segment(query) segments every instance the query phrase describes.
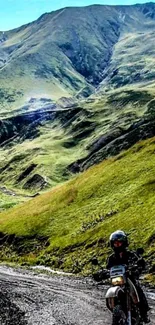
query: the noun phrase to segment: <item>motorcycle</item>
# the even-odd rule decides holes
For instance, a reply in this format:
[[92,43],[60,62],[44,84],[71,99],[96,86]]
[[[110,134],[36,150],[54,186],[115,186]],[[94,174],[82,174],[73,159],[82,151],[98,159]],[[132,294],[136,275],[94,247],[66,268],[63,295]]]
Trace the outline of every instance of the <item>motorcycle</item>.
[[[93,279],[98,282],[100,282],[104,279],[110,278],[111,287],[107,290],[105,298],[106,298],[106,305],[108,309],[112,312],[112,325],[143,325],[143,321],[142,321],[139,309],[139,305],[140,299],[135,285],[132,281],[133,273],[137,279],[138,282],[138,265],[133,265],[129,266],[123,265],[118,265],[111,268],[110,271],[102,269],[97,273],[93,274]],[[92,260],[92,265],[97,265],[98,263],[96,258]]]

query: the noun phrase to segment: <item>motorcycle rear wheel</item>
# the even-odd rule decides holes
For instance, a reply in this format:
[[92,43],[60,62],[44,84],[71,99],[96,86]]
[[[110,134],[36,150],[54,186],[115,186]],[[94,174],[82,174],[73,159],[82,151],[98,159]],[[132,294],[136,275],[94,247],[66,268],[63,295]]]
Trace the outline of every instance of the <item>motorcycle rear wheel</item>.
[[121,306],[122,305],[118,305],[114,307],[113,312],[112,321],[112,325],[126,325],[127,323],[127,319],[125,314]]

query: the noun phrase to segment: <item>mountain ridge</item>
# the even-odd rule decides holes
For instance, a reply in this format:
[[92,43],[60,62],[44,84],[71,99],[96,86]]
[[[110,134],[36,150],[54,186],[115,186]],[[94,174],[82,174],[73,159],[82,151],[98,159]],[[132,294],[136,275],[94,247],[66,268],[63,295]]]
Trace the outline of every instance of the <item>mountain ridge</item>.
[[[79,90],[85,86],[96,85],[103,80],[103,72],[109,61],[113,50],[113,46],[117,43],[122,27],[127,30],[133,24],[132,30],[135,28],[140,30],[142,25],[144,29],[149,29],[148,22],[154,29],[154,23],[148,15],[154,14],[155,5],[150,4],[130,6],[107,6],[97,5],[85,7],[71,8],[64,8],[54,12],[43,14],[38,20],[2,34],[1,55],[6,55],[6,59],[1,59],[1,63],[6,60],[4,66],[2,67],[5,78],[12,78],[6,66],[9,65],[9,70],[13,70],[18,81],[25,80],[28,72],[35,83],[43,81],[43,87],[48,89],[47,83],[51,83],[51,88],[55,85],[59,97],[69,91],[68,95],[76,94],[76,88]],[[89,35],[93,36],[89,43]],[[18,59],[18,66],[16,63],[16,56]],[[7,55],[12,60],[8,61]],[[0,79],[3,79],[0,72]],[[13,59],[14,67],[11,63]],[[108,45],[108,51],[105,49]],[[54,51],[57,53],[55,57]],[[39,87],[39,83],[35,88]],[[142,9],[145,9],[144,14]],[[140,15],[138,19],[137,15]],[[43,58],[44,64],[42,63]]]

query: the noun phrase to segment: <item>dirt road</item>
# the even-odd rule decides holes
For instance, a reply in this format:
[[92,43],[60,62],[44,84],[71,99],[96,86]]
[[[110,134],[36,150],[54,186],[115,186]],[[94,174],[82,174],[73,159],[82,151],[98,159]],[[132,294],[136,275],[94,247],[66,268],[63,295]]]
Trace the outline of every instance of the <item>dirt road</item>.
[[[0,267],[0,325],[81,325],[111,325],[111,315],[106,309],[104,300],[105,294],[105,288],[102,286],[96,286],[91,279],[86,279],[74,278],[70,276],[55,275],[51,276],[45,275],[37,275],[29,271],[14,270],[6,267]],[[154,292],[148,291],[147,294],[152,308],[151,313],[151,325],[155,325],[155,296]]]

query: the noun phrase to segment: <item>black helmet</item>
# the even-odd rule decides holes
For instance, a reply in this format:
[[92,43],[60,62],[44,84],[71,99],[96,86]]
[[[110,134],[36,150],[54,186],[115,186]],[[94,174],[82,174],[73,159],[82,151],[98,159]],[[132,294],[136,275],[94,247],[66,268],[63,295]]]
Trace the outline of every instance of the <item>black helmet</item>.
[[[125,232],[121,230],[118,230],[116,231],[111,234],[109,239],[110,243],[111,246],[114,251],[119,252],[120,252],[125,249],[128,245],[128,240],[127,236]],[[115,246],[114,243],[118,243],[116,242],[121,243],[121,245]]]

